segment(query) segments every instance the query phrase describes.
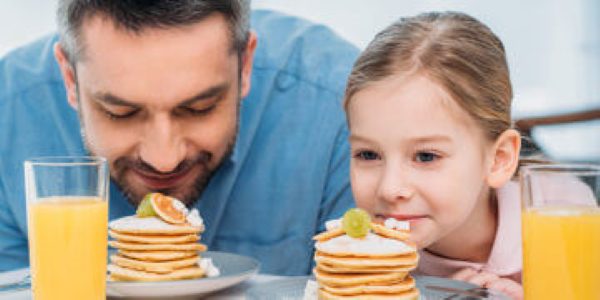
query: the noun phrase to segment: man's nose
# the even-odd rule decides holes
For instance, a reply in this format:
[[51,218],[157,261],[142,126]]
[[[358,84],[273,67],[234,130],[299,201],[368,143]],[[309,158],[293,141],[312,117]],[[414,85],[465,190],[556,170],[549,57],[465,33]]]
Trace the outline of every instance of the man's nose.
[[399,165],[386,165],[379,183],[378,192],[378,197],[389,202],[393,202],[410,199],[413,195],[413,189],[410,182],[408,171],[403,167]]
[[186,153],[185,140],[179,128],[168,114],[154,116],[150,122],[146,126],[140,145],[139,154],[142,160],[152,166],[155,170],[166,173],[172,171],[185,159]]

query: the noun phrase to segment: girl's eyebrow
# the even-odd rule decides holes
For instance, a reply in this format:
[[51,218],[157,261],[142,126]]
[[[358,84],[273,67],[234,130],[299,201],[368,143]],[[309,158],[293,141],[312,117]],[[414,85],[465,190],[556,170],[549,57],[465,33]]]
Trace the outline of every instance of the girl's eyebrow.
[[[421,136],[408,138],[407,141],[410,143],[416,143],[414,144],[423,143],[437,142],[442,143],[451,143],[452,139],[445,135],[435,134],[433,135]],[[351,141],[364,142],[371,142],[371,140],[367,137],[355,134],[351,134],[349,137],[350,142]]]
[[435,135],[422,136],[409,138],[408,141],[414,143],[423,143],[434,142],[451,143],[452,139],[446,135],[442,135],[434,134]]
[[349,140],[351,141],[362,142],[368,143],[372,141],[369,138],[362,136],[354,134],[352,134],[349,136]]

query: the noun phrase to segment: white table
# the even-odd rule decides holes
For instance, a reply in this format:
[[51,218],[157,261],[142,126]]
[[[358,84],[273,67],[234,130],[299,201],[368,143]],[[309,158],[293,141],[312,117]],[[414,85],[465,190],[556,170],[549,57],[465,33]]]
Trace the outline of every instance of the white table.
[[[214,293],[207,296],[201,299],[216,300],[241,300],[246,298],[245,295],[246,291],[256,285],[280,279],[287,278],[284,276],[279,276],[259,274],[248,280],[237,285]],[[23,270],[9,271],[11,272],[0,273],[0,285],[5,283],[14,282],[24,277],[27,273],[27,269],[21,269]],[[0,293],[0,300],[30,300],[32,299],[30,290],[21,291],[8,293]],[[198,299],[198,297],[173,297],[168,300]],[[107,298],[110,299],[120,299],[118,298]],[[125,298],[129,300],[133,298]]]

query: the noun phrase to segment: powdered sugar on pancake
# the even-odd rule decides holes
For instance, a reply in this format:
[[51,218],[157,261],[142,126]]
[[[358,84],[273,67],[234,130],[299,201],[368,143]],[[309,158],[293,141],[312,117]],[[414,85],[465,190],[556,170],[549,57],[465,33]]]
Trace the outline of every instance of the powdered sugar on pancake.
[[172,204],[175,209],[179,211],[184,215],[188,215],[189,212],[185,205],[180,200],[173,198]]
[[325,227],[327,231],[331,231],[335,229],[343,227],[342,226],[342,219],[335,219],[327,221],[326,220]]
[[198,230],[202,230],[202,225],[198,226],[188,225],[171,225],[156,217],[149,217],[141,218],[134,216],[129,216],[114,220],[109,223],[110,228],[116,231],[179,231],[183,228],[188,228]]
[[327,253],[352,253],[358,255],[384,255],[405,254],[415,252],[416,249],[399,240],[387,238],[372,233],[368,233],[364,238],[353,238],[346,235],[339,236],[323,242],[318,242],[315,246],[317,250]]
[[195,227],[202,228],[203,226],[203,220],[200,215],[198,210],[195,207],[187,216],[187,222],[191,224],[191,225]]
[[389,218],[385,220],[384,225],[386,227],[390,229],[397,230],[403,230],[407,231],[410,230],[410,223],[406,221],[400,221],[393,218]]

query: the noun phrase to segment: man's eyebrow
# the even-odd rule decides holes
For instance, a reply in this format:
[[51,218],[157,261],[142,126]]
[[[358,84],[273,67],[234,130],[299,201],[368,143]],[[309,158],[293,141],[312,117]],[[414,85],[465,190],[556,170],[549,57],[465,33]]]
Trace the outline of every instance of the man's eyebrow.
[[92,98],[97,100],[106,104],[118,106],[125,106],[130,107],[137,108],[141,107],[138,104],[125,100],[119,97],[109,93],[102,92],[98,92],[93,94],[92,93]]
[[[226,91],[229,87],[229,83],[222,83],[217,85],[210,87],[206,90],[202,91],[196,95],[182,101],[177,106],[188,106],[198,101],[209,99],[220,95]],[[135,108],[139,108],[141,106],[139,104],[126,100],[110,93],[102,92],[99,92],[92,94],[93,98],[108,105],[123,106]]]
[[226,82],[211,87],[206,90],[199,93],[183,101],[178,104],[179,107],[186,106],[190,106],[196,102],[208,99],[219,96],[228,90],[230,83]]

